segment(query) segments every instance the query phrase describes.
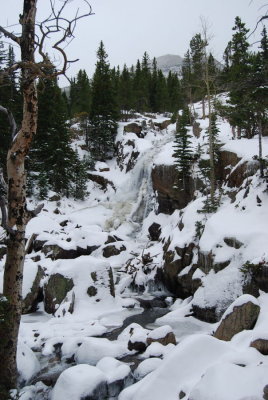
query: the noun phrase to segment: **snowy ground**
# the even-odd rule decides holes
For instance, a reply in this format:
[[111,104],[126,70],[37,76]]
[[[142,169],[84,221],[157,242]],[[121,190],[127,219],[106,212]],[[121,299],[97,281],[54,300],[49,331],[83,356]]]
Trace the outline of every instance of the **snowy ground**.
[[[150,177],[152,164],[173,164],[172,148],[174,124],[161,132],[149,128],[144,140],[131,133],[123,134],[123,123],[119,129],[117,140],[135,141],[135,149],[140,152],[135,168],[128,173],[118,167],[115,160],[97,164],[97,169],[110,169],[97,173],[113,183],[104,193],[95,182],[90,181],[88,185],[89,196],[82,202],[75,202],[69,199],[62,199],[58,202],[48,200],[41,214],[27,225],[27,238],[36,232],[39,240],[47,240],[46,244],[57,245],[68,250],[78,247],[99,246],[91,255],[69,260],[52,260],[40,252],[26,256],[23,290],[24,297],[29,292],[39,264],[45,271],[44,285],[52,273],[61,273],[74,280],[75,305],[73,314],[66,312],[66,304],[60,305],[54,315],[47,314],[40,303],[38,312],[22,316],[18,357],[18,367],[24,388],[20,392],[20,400],[48,399],[55,400],[77,400],[90,393],[103,382],[114,382],[127,377],[130,373],[129,366],[116,359],[135,353],[128,350],[129,330],[124,330],[114,342],[99,337],[114,328],[120,327],[128,316],[141,312],[136,295],[128,287],[132,279],[130,275],[120,272],[131,257],[133,266],[137,266],[136,283],[142,285],[148,283],[148,277],[139,269],[142,252],[149,247],[155,264],[161,266],[163,250],[160,242],[149,243],[148,228],[155,221],[162,226],[162,240],[170,238],[170,249],[190,243],[194,238],[196,221],[204,221],[205,229],[200,241],[200,249],[205,252],[213,252],[217,261],[231,260],[230,265],[216,274],[211,271],[207,276],[198,269],[195,274],[202,278],[203,286],[198,289],[193,299],[177,300],[170,308],[170,312],[146,327],[152,329],[169,326],[175,334],[178,344],[165,346],[153,342],[142,355],[142,361],[135,373],[136,382],[120,393],[119,400],[171,400],[181,398],[196,400],[262,400],[263,387],[268,383],[268,359],[250,346],[251,341],[258,338],[267,338],[268,324],[267,310],[268,304],[268,295],[262,293],[258,301],[261,307],[261,312],[254,330],[242,332],[234,336],[230,342],[222,342],[212,337],[211,333],[216,329],[216,325],[199,321],[189,316],[192,303],[210,306],[220,299],[228,301],[240,297],[242,273],[239,268],[247,261],[251,262],[268,261],[267,243],[268,239],[268,207],[266,187],[256,174],[251,180],[249,194],[245,197],[246,188],[242,188],[232,204],[229,197],[223,194],[219,210],[213,215],[205,215],[198,213],[205,197],[199,196],[183,210],[184,229],[179,231],[178,224],[182,214],[176,210],[173,215],[155,214],[154,207],[156,201],[152,192]],[[77,365],[69,367],[67,363],[62,368],[70,367],[62,373],[53,391],[39,383],[28,386],[32,379],[55,355],[55,346],[62,343],[61,356],[63,361],[73,357]],[[231,140],[231,129],[227,122],[219,121],[220,137],[224,149],[236,153],[244,161],[258,154],[258,139]],[[86,291],[91,282],[89,276],[92,271],[103,271],[112,266],[116,280],[116,295],[112,298],[105,284],[96,297],[89,298]],[[107,259],[102,254],[109,234],[123,239],[115,245],[124,245],[126,250]],[[203,130],[199,139],[192,137],[193,149],[197,149],[198,144],[206,148],[206,136],[207,120],[198,120]],[[226,237],[234,237],[243,243],[243,248],[237,249],[228,247],[222,240]],[[268,138],[263,139],[263,154],[268,156]],[[143,297],[152,298],[147,287]],[[261,208],[256,202],[256,195],[262,200]],[[126,160],[131,149],[125,146]],[[4,257],[0,262],[0,269],[3,273]],[[36,255],[40,256],[38,263],[31,259]],[[196,105],[196,111],[200,113],[201,105]],[[138,331],[137,335],[145,335],[144,331]],[[166,119],[160,116],[159,121]],[[66,220],[65,226],[60,225]]]

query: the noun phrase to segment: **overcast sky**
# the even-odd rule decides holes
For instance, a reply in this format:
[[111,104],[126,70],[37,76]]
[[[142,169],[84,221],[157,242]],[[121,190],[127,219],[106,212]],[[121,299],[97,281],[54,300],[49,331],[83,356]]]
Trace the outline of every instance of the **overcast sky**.
[[[193,35],[201,30],[200,17],[205,18],[210,26],[210,31],[213,36],[211,47],[216,58],[221,61],[223,51],[231,37],[235,18],[238,14],[250,29],[254,28],[259,17],[265,13],[267,8],[263,7],[265,0],[90,0],[94,14],[86,19],[79,22],[76,32],[76,38],[68,48],[68,53],[72,59],[80,58],[78,62],[72,65],[69,70],[69,76],[74,76],[80,68],[86,69],[90,77],[94,71],[96,60],[96,51],[101,40],[103,40],[111,66],[118,65],[123,66],[124,62],[128,65],[135,64],[138,58],[142,58],[143,54],[146,50],[151,58],[167,54],[177,54],[183,56],[189,47],[189,42]],[[0,24],[5,26],[15,24],[18,20],[18,15],[22,8],[23,0],[2,0],[0,20]],[[38,0],[38,19],[46,16],[48,12],[49,0]],[[69,7],[71,14],[75,13],[77,5],[81,5],[81,0],[72,0]],[[259,32],[249,38],[251,42],[257,41],[259,37]],[[61,81],[61,86],[68,85],[66,81]],[[9,29],[15,31],[19,28],[15,26]]]

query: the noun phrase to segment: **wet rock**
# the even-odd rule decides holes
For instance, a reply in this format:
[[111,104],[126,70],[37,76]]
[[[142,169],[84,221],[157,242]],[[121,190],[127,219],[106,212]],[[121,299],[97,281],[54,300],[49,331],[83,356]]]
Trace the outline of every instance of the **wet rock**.
[[[131,352],[133,350],[140,353],[145,351],[147,347],[147,336],[149,332],[149,330],[142,328],[140,325],[136,324],[131,324],[129,328],[129,333],[130,337],[128,343],[128,348]],[[126,328],[127,332],[128,328]]]
[[123,245],[119,246],[121,247],[114,245],[107,245],[103,250],[103,256],[106,258],[108,258],[112,256],[118,255],[122,252],[126,250],[126,247]]
[[[222,318],[218,327],[214,335],[217,339],[228,341],[236,334],[246,329],[252,329],[254,326],[258,317],[260,310],[260,306],[256,303],[256,299],[249,295],[244,295],[239,298],[228,308],[226,312]],[[243,304],[243,299],[246,301]],[[238,304],[237,306],[234,304]]]
[[268,340],[266,339],[259,338],[251,342],[250,347],[253,347],[258,350],[261,354],[266,355],[268,355]]
[[40,266],[38,266],[37,273],[35,278],[32,284],[30,291],[23,300],[22,305],[22,310],[23,314],[24,314],[36,311],[37,306],[38,302],[42,299],[43,295],[42,290],[40,286],[40,283],[45,274],[43,270]]
[[153,223],[148,229],[151,241],[158,241],[160,237],[161,233],[161,225],[157,223]]
[[66,277],[58,273],[50,276],[48,281],[44,288],[44,303],[46,312],[54,314],[59,306],[66,297],[67,294],[74,286],[72,279]]
[[129,158],[126,168],[126,172],[128,172],[133,169],[136,163],[136,161],[140,153],[137,151],[132,151],[132,152]]
[[138,352],[141,353],[145,351],[147,347],[146,342],[140,341],[134,341],[130,340],[128,343],[128,348],[131,352],[133,350]]

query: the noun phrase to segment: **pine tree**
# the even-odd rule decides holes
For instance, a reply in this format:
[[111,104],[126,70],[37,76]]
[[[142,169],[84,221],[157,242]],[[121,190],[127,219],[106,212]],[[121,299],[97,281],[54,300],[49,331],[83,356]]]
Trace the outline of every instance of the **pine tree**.
[[75,79],[71,81],[70,94],[70,101],[71,117],[72,117],[81,113],[88,113],[89,115],[91,103],[91,87],[89,79],[85,70],[80,69]]
[[184,190],[187,189],[187,185],[188,179],[190,175],[190,169],[192,161],[192,151],[191,147],[190,136],[188,132],[187,126],[190,123],[189,118],[189,111],[187,107],[182,111],[182,115],[178,119],[176,129],[174,151],[173,156],[175,159],[175,164],[177,168],[180,173],[183,185]]
[[[1,105],[9,109],[12,113],[16,121],[20,121],[22,112],[21,111],[22,99],[19,88],[18,83],[18,79],[15,72],[11,71],[4,79],[0,86],[0,101]],[[6,158],[7,152],[11,139],[9,129],[9,125],[6,117],[2,112],[0,115],[0,133],[1,137],[0,154],[0,167],[5,173],[6,169]],[[5,49],[3,42],[0,41],[0,70],[6,68],[10,68],[15,62],[15,57],[13,47],[9,46],[8,50]]]
[[50,189],[62,195],[69,196],[72,192],[72,186],[74,167],[76,160],[75,153],[72,149],[69,131],[66,123],[67,113],[61,91],[57,84],[56,79],[41,79],[38,84],[39,101],[38,122],[38,127],[30,155],[29,164],[29,171],[30,169],[29,179],[36,183],[39,189],[39,197],[45,197]]
[[133,107],[133,83],[131,75],[125,63],[119,80],[118,99],[120,109],[123,114],[123,118],[126,122],[127,121],[129,112]]
[[116,103],[116,95],[111,77],[111,73],[108,61],[107,60],[108,56],[105,50],[103,42],[101,41],[97,54],[97,59],[96,68],[92,82],[92,100],[90,116],[90,121],[91,125],[90,129],[91,145],[91,150],[93,157],[97,160],[103,160],[112,155],[114,150],[114,141],[117,130],[117,121],[119,117],[118,105]]

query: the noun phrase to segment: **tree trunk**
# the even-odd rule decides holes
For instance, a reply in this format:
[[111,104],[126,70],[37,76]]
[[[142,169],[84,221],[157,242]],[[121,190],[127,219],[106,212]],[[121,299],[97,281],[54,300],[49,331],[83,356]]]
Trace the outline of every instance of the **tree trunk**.
[[[7,255],[4,276],[4,282],[2,308],[2,317],[0,321],[0,337],[7,338],[0,341],[0,354],[1,364],[4,368],[0,375],[0,393],[3,393],[17,386],[17,373],[16,358],[18,335],[21,314],[22,300],[22,288],[23,270],[25,251],[25,228],[27,223],[26,190],[25,158],[28,153],[33,136],[36,132],[37,124],[37,95],[35,83],[35,76],[30,68],[23,67],[22,72],[23,114],[22,127],[13,140],[12,144],[7,157],[8,191],[8,225],[12,230],[9,234],[7,249]],[[20,39],[21,55],[22,62],[27,62],[34,63],[35,18],[37,0],[24,0],[23,13],[21,18],[22,30],[22,34]],[[1,396],[1,399],[9,398]]]

